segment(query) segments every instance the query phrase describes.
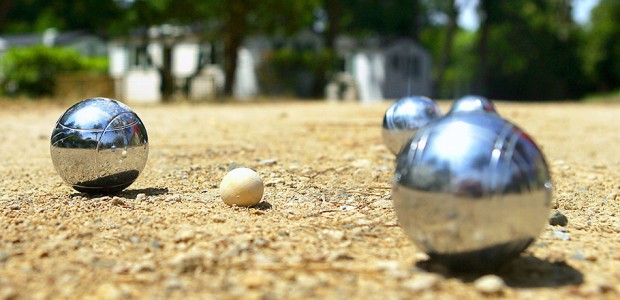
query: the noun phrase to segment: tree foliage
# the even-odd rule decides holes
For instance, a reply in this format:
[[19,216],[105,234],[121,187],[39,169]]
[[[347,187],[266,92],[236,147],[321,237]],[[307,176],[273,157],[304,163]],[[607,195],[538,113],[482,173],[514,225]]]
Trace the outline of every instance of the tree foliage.
[[479,72],[479,92],[493,98],[510,99],[557,99],[578,98],[581,94],[580,84],[583,74],[577,51],[579,41],[574,24],[570,18],[570,7],[567,1],[535,1],[525,0],[503,1],[482,0],[480,4],[485,17],[479,32],[479,49],[480,53]]
[[342,8],[341,10],[342,14],[340,27],[345,31],[354,33],[360,35],[385,35],[408,36],[417,40],[419,29],[425,22],[425,18],[423,2],[418,0],[385,0],[381,1],[367,0],[334,0],[341,2]]
[[31,97],[49,96],[53,94],[56,82],[56,75],[65,72],[84,71],[88,70],[90,71],[103,73],[107,71],[107,64],[99,59],[82,57],[75,50],[60,48],[50,48],[43,46],[35,46],[24,48],[16,48],[9,50],[3,58],[0,68],[5,75],[1,79],[0,84],[5,92],[11,95],[17,95],[24,94]]
[[584,58],[584,66],[589,77],[594,82],[594,86],[600,91],[609,91],[620,87],[620,1],[614,0],[601,0],[600,4],[592,11],[591,26],[586,32],[585,48],[582,54]]
[[261,65],[257,71],[260,85],[270,92],[270,95],[279,96],[295,96],[305,98],[315,98],[320,97],[325,85],[325,76],[331,72],[335,67],[336,60],[334,52],[328,49],[315,50],[313,49],[295,49],[288,47],[273,51],[264,57],[266,63]]
[[65,0],[5,0],[10,3],[5,28],[0,28],[4,33],[21,33],[42,32],[48,28],[56,28],[60,30],[74,30],[78,29],[101,33],[106,33],[108,26],[118,20],[122,12],[120,7],[112,0],[83,1]]
[[[225,72],[226,78],[235,78],[237,62],[237,53],[245,38],[253,34],[284,35],[290,34],[311,23],[313,10],[316,6],[317,1],[313,0],[282,1],[272,0],[237,0],[215,1],[187,0],[135,0],[126,8],[123,19],[113,28],[115,33],[121,33],[135,27],[146,27],[163,24],[202,24],[204,29],[204,39],[214,43],[222,43],[224,50],[223,65]],[[232,92],[233,80],[226,80],[225,91],[228,95]],[[169,48],[170,44],[164,46]]]
[[[224,48],[224,67],[226,78],[234,78],[237,65],[237,52],[246,37],[253,34],[265,34],[273,36],[292,34],[311,24],[314,10],[318,6],[318,1],[312,0],[281,1],[277,0],[243,0],[209,1],[203,2],[199,0],[195,0],[198,8],[209,22],[216,24],[217,34],[223,42]],[[227,80],[225,86],[225,92],[230,95],[233,85],[232,80]]]

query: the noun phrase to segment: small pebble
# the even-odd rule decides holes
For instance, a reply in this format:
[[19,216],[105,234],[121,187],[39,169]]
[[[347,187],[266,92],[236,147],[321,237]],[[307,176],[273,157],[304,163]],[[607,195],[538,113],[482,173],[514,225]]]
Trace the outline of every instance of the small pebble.
[[397,279],[402,279],[407,277],[408,276],[408,272],[403,268],[402,267],[400,263],[396,261],[381,261],[376,264],[377,271],[378,270],[384,272],[385,276]]
[[380,261],[376,263],[376,269],[382,271],[392,271],[397,270],[400,266],[400,264],[396,261]]
[[218,215],[216,215],[211,217],[211,220],[216,223],[222,223],[226,222],[226,218],[224,216]]
[[366,159],[359,159],[352,162],[351,165],[356,168],[363,168],[370,167],[372,164],[370,160]]
[[566,233],[559,231],[554,230],[553,234],[554,236],[554,238],[566,241],[568,241],[570,240],[570,236]]
[[276,178],[268,180],[265,182],[265,186],[270,187],[274,186],[280,183],[282,183],[285,181],[280,178]]
[[191,272],[200,267],[204,265],[204,257],[205,257],[203,253],[199,251],[191,251],[193,252],[182,253],[175,255],[170,261],[170,265],[174,268],[180,273],[186,273]]
[[178,202],[181,201],[182,198],[181,195],[175,194],[177,195],[171,195],[167,196],[165,200],[169,202],[173,202],[174,201]]
[[328,254],[326,258],[326,261],[330,261],[347,260],[352,260],[354,259],[351,255],[346,252],[339,251],[337,252],[333,252]]
[[258,287],[265,286],[271,284],[271,280],[263,274],[256,272],[247,275],[243,280],[243,285],[251,289],[260,288]]
[[112,284],[113,283],[105,283],[101,285],[100,285],[95,292],[96,293],[94,297],[94,298],[99,299],[118,299],[127,298],[127,294],[122,290],[120,286]]
[[235,162],[230,163],[227,167],[226,170],[228,172],[229,172],[235,169],[240,167],[240,165]]
[[440,282],[442,277],[436,274],[428,273],[424,273],[418,275],[411,279],[404,281],[402,284],[403,287],[414,292],[418,292],[433,289],[438,286]]
[[555,210],[549,219],[549,224],[553,226],[565,226],[568,224],[568,220],[566,216],[559,211],[557,210]]
[[166,283],[166,288],[170,290],[178,289],[182,289],[183,288],[183,284],[179,279],[175,278],[170,278]]
[[580,260],[585,260],[585,256],[584,254],[580,252],[577,252],[570,256],[571,259]]
[[4,261],[8,260],[8,259],[10,256],[11,255],[7,252],[3,250],[0,250],[0,262],[4,262]]
[[370,206],[383,209],[387,209],[392,207],[393,206],[393,202],[389,200],[382,199],[371,203]]
[[145,200],[146,196],[144,193],[140,193],[136,195],[136,200],[141,201]]
[[506,286],[506,285],[503,279],[496,275],[486,275],[481,277],[474,281],[474,286],[476,290],[482,293],[487,295],[496,294],[500,293]]
[[122,264],[118,264],[120,265],[115,265],[111,270],[112,273],[117,274],[126,274],[128,273],[130,269],[128,265]]
[[334,230],[324,230],[323,233],[323,235],[332,240],[336,241],[340,241],[345,239],[345,235],[344,231]]
[[344,205],[340,207],[340,210],[345,211],[350,211],[355,210],[358,208],[354,206]]
[[174,238],[174,242],[177,243],[186,242],[193,239],[195,235],[195,233],[193,230],[189,229],[183,229],[179,231],[178,231]]
[[260,161],[257,163],[260,165],[273,165],[277,163],[277,160],[275,159],[268,159]]
[[131,269],[131,273],[151,272],[155,271],[155,264],[152,262],[141,262],[143,263],[138,263],[134,265]]
[[156,249],[161,249],[161,246],[159,242],[157,241],[159,240],[153,239],[151,243],[152,247]]
[[125,204],[122,198],[117,197],[113,197],[112,200],[111,204],[114,205],[123,205]]

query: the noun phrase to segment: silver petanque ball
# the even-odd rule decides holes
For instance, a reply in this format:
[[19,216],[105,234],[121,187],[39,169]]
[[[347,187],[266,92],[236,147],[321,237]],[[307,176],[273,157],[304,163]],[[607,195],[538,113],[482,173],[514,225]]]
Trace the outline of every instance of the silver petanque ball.
[[392,195],[398,220],[404,231],[419,249],[427,253],[432,261],[445,265],[451,269],[464,271],[496,269],[509,260],[519,255],[539,234],[546,224],[549,211],[552,186],[547,166],[542,153],[530,137],[519,128],[493,113],[480,112],[474,113],[448,115],[420,129],[408,144],[404,146],[397,159]]
[[496,109],[492,102],[486,98],[481,96],[473,95],[469,95],[458,99],[453,104],[448,114],[478,112],[486,112],[497,113]]
[[432,121],[441,117],[442,113],[440,107],[434,101],[429,98],[421,96],[414,96],[399,99],[395,102],[386,110],[383,121],[382,130],[382,134],[384,143],[393,154],[397,154],[407,140],[409,140],[418,129]]
[[144,168],[148,157],[148,136],[144,125],[136,113],[124,104],[115,100],[106,98],[91,98],[82,101],[72,106],[59,118],[51,135],[51,144],[50,148],[52,161],[59,175],[76,190],[81,192],[106,194],[118,192],[132,184]]

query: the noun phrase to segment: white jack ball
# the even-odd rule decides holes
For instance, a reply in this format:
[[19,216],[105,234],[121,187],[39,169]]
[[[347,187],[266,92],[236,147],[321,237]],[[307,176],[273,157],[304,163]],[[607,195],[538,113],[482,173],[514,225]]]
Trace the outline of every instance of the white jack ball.
[[229,205],[243,206],[246,207],[257,205],[261,201],[264,191],[264,185],[260,176],[254,171],[248,168],[237,168],[225,175],[220,184],[220,192],[223,202]]

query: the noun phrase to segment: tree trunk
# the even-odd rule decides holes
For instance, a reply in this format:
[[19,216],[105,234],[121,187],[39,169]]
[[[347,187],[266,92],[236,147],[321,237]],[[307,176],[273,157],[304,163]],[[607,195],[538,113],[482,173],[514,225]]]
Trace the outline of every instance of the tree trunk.
[[161,80],[161,84],[160,88],[163,101],[169,101],[173,95],[174,89],[174,79],[172,73],[172,43],[168,43],[164,42],[162,52],[162,65],[159,69]]
[[340,0],[325,0],[325,4],[327,8],[328,21],[328,25],[325,34],[325,43],[327,48],[331,50],[335,50],[335,43],[336,39],[340,32],[341,12],[341,5]]
[[442,50],[440,56],[440,60],[437,73],[437,76],[435,80],[434,93],[434,97],[439,97],[442,90],[445,73],[447,68],[450,63],[452,49],[454,38],[456,32],[457,26],[457,18],[459,13],[458,8],[456,4],[456,0],[451,0],[447,9],[448,18],[448,22],[446,25],[446,29]]
[[229,96],[233,94],[233,88],[236,74],[237,64],[238,50],[241,45],[241,41],[242,37],[237,36],[233,36],[230,34],[225,38],[224,47],[225,47],[224,54],[224,63],[225,79],[224,93]]
[[420,19],[420,5],[419,0],[413,0],[412,3],[412,20],[411,37],[414,41],[418,42],[419,41]]
[[251,9],[252,3],[251,1],[239,0],[228,0],[225,5],[226,5],[227,16],[225,19],[223,28],[224,44],[224,65],[225,79],[224,93],[229,96],[232,95],[237,66],[238,51],[242,44],[247,28],[247,23],[246,14]]
[[490,9],[490,2],[495,0],[480,0],[480,7],[483,15],[479,29],[479,42],[478,46],[479,62],[478,76],[477,77],[473,92],[477,94],[484,95],[486,94],[486,92],[488,81],[488,36],[490,24],[490,14],[492,13],[492,9]]
[[2,30],[7,19],[8,18],[6,18],[11,7],[13,3],[13,0],[2,0],[4,1],[0,1],[0,32],[4,31]]

